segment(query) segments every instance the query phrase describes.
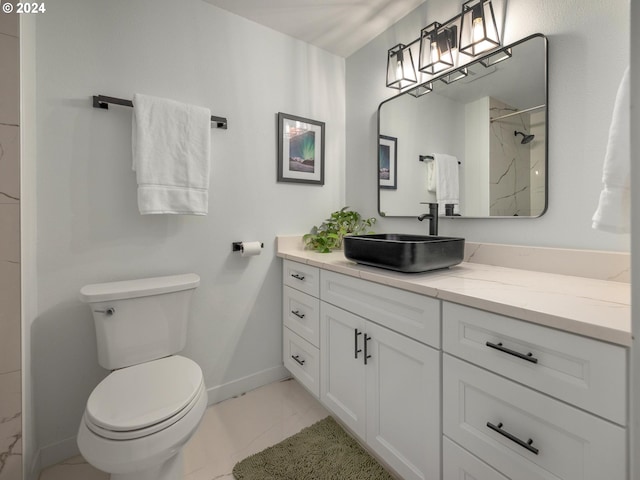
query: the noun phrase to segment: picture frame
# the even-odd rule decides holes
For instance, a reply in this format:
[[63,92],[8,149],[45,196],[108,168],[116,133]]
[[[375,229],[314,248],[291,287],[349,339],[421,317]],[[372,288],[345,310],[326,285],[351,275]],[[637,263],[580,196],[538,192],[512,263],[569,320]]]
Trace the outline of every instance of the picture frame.
[[380,134],[379,139],[378,158],[379,168],[378,172],[379,178],[379,188],[386,189],[397,189],[397,138]]
[[277,131],[278,138],[277,167],[277,182],[286,182],[324,185],[325,122],[323,122],[280,112],[277,115],[278,126]]

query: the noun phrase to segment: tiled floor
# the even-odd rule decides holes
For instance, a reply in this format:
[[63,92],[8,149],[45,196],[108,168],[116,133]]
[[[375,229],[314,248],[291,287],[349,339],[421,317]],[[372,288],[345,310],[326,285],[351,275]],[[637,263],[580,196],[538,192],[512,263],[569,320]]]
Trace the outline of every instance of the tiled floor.
[[[293,380],[270,384],[234,398],[209,407],[197,432],[185,448],[185,471],[184,480],[232,480],[232,467],[240,460],[269,446],[273,445],[325,417],[329,414],[306,390]],[[108,480],[108,475],[93,468],[80,457],[76,457],[44,470],[40,476],[40,480]]]

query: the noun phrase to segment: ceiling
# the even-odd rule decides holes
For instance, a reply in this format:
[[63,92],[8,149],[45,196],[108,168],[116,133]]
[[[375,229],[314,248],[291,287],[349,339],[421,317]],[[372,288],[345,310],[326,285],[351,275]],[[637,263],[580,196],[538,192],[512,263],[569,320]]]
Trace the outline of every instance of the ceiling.
[[426,0],[203,0],[209,3],[258,23],[316,46],[345,58],[356,51],[425,1]]

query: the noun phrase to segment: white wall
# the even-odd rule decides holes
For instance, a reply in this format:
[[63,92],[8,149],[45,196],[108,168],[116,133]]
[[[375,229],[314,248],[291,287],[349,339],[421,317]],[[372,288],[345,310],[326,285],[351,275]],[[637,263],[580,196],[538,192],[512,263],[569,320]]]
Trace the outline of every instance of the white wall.
[[[629,250],[629,238],[591,230],[591,218],[596,208],[601,187],[602,167],[608,131],[616,90],[629,57],[629,0],[495,0],[499,10],[506,12],[504,43],[509,44],[530,34],[541,32],[549,37],[549,209],[540,219],[512,219],[474,220],[446,219],[440,222],[440,233],[465,237],[471,241],[610,250]],[[409,43],[419,36],[421,28],[434,21],[446,21],[459,11],[460,3],[445,0],[430,0],[347,59],[347,203],[367,216],[376,215],[376,114],[378,103],[394,95],[394,91],[385,87],[386,51],[399,42]],[[424,232],[425,226],[413,219],[383,218],[377,225],[377,231]],[[602,35],[596,32],[606,32],[606,41]]]
[[[281,263],[275,256],[275,235],[306,232],[344,204],[345,120],[345,60],[197,0],[58,0],[37,18],[37,117],[38,315],[31,325],[37,428],[43,466],[67,457],[75,448],[75,434],[89,393],[106,373],[97,364],[93,324],[89,308],[78,301],[78,290],[86,283],[186,272],[197,272],[203,280],[194,297],[186,355],[201,364],[211,399],[219,400],[284,375],[281,357]],[[209,107],[214,115],[228,117],[229,130],[212,130],[212,169],[209,216],[141,216],[137,213],[135,176],[131,169],[131,108],[112,106],[108,111],[91,108],[90,96],[96,93],[130,99],[135,91]],[[276,183],[276,113],[280,111],[326,122],[325,183],[324,187]],[[243,258],[231,252],[232,241],[263,240],[265,249],[261,257]]]

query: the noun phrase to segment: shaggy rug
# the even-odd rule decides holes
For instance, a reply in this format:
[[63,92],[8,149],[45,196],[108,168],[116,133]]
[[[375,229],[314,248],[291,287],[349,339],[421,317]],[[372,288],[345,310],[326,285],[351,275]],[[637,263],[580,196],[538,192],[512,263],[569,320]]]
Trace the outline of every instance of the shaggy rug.
[[234,466],[233,475],[238,480],[393,480],[389,473],[331,418],[327,417],[279,443],[241,461]]

